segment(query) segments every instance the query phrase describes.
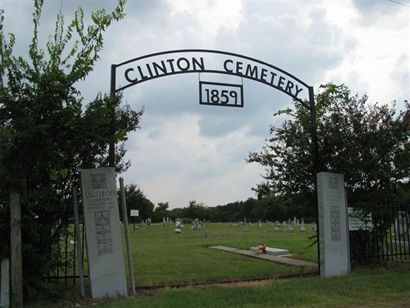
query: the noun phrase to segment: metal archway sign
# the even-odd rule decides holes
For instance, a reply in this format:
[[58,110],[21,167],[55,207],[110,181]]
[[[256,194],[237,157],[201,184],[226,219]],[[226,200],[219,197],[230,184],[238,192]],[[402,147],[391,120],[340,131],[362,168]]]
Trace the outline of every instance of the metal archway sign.
[[121,63],[111,65],[111,93],[117,92],[146,81],[172,75],[191,73],[209,73],[230,75],[253,80],[274,88],[299,101],[310,101],[313,88],[308,85],[293,75],[277,67],[265,62],[246,56],[234,53],[214,50],[202,49],[185,49],[181,50],[174,50],[155,53],[131,59]]
[[[316,111],[313,87],[286,71],[263,61],[235,53],[205,49],[182,49],[159,52],[131,59],[118,64],[111,64],[111,82],[110,89],[111,95],[135,85],[154,79],[174,75],[192,73],[206,73],[230,75],[255,81],[271,87],[282,92],[305,106],[310,112],[310,133],[312,141],[312,172],[315,195],[316,207],[318,211],[317,186],[317,180],[316,175],[319,171],[319,159]],[[199,90],[200,104],[236,107],[243,107],[242,85],[228,83],[210,82],[199,82]],[[109,165],[115,168],[115,144],[111,143],[109,150]],[[210,94],[212,90],[218,93],[214,101],[202,102],[202,97],[204,93]],[[320,246],[318,240],[317,244],[318,252],[318,263],[319,267]],[[229,103],[231,98],[237,98],[234,104]],[[319,224],[317,224],[317,235],[319,239]],[[236,102],[240,96],[241,103]],[[235,95],[228,95],[237,91]],[[112,113],[113,117],[115,113],[113,109]],[[317,223],[319,218],[317,213]]]
[[[182,49],[180,50],[172,50],[154,53],[127,60],[121,63],[111,65],[111,76],[110,89],[111,95],[135,85],[148,81],[167,76],[191,73],[204,73],[223,74],[252,80],[268,86],[280,91],[301,103],[310,110],[310,133],[312,140],[313,172],[314,178],[319,169],[319,157],[317,135],[316,112],[313,87],[286,71],[263,61],[236,53],[205,49]],[[206,93],[207,86],[225,89],[232,89],[227,92],[241,90],[236,96],[237,101],[242,92],[242,85],[212,82],[200,82],[199,94],[201,103],[212,105],[243,107],[243,95],[240,103],[229,104],[229,94],[224,102],[223,95],[219,96],[225,90],[218,91],[218,104],[212,101],[202,102],[201,94]],[[115,166],[115,144],[110,144],[109,157],[110,166]]]

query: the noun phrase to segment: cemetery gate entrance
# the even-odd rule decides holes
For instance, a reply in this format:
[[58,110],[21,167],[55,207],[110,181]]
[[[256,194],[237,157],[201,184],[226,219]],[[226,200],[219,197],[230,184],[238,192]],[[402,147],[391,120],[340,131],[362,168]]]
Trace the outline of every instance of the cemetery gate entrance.
[[[183,49],[155,53],[132,59],[111,66],[111,96],[128,88],[150,80],[173,75],[193,73],[199,74],[203,73],[218,74],[249,79],[263,84],[284,93],[305,106],[310,112],[310,132],[312,143],[312,179],[316,190],[317,184],[316,174],[320,172],[316,122],[316,113],[313,88],[289,73],[279,68],[265,62],[239,54],[214,50],[196,49]],[[387,226],[383,232],[374,233],[356,234],[351,243],[352,262],[363,256],[367,259],[410,259],[409,231],[410,213],[391,209],[390,221],[382,221]],[[243,83],[208,82],[198,81],[199,99],[199,104],[229,107],[244,107]],[[68,278],[77,279],[75,264],[71,275],[71,269],[64,268],[51,275],[49,278],[64,278],[66,282]],[[65,260],[72,255],[74,261],[75,247],[69,249],[71,239],[67,234],[68,227],[61,234],[66,249]],[[361,252],[363,236],[372,239],[371,246],[366,246],[366,255]],[[115,144],[110,144],[110,166],[114,166]],[[71,214],[70,210],[66,220],[68,226]],[[319,227],[316,234],[319,238]],[[318,243],[318,257],[320,255]],[[315,199],[317,206],[317,193]],[[82,245],[84,245],[84,233],[83,238]]]
[[[131,59],[118,64],[111,64],[111,71],[110,94],[114,96],[121,91],[144,82],[167,76],[192,73],[204,73],[238,77],[238,79],[246,78],[263,84],[279,91],[299,102],[310,111],[310,127],[312,162],[312,181],[314,185],[317,227],[317,238],[319,238],[319,224],[316,174],[320,171],[319,162],[319,152],[318,148],[316,110],[313,87],[286,71],[263,61],[236,53],[205,49],[183,49],[181,50],[173,50],[155,53]],[[244,107],[243,84],[238,82],[234,83],[207,81],[203,81],[199,80],[199,104],[229,107]],[[109,161],[110,167],[115,167],[115,143],[110,143],[109,148]],[[317,241],[318,263],[320,254],[319,241]],[[113,109],[110,114],[116,115]],[[113,127],[112,136],[116,133]]]

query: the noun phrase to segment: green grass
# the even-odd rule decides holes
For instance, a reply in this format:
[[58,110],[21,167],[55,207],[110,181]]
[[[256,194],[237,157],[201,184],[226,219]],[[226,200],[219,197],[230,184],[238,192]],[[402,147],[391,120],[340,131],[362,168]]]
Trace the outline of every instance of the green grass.
[[229,279],[239,279],[269,277],[298,273],[297,269],[216,250],[208,248],[214,245],[223,245],[246,249],[261,242],[271,247],[284,248],[290,250],[294,257],[310,261],[316,261],[316,246],[309,247],[310,243],[308,239],[310,232],[298,232],[275,231],[273,225],[265,224],[261,227],[256,224],[234,227],[229,224],[207,224],[206,230],[194,231],[188,226],[179,234],[175,234],[173,225],[154,224],[149,227],[142,227],[134,232],[131,225],[130,232],[137,293],[135,297],[94,301],[89,298],[79,299],[78,287],[66,289],[67,293],[56,302],[44,301],[28,303],[28,307],[71,307],[78,302],[81,306],[116,307],[410,307],[410,264],[406,263],[398,267],[388,269],[381,267],[356,269],[349,275],[337,278],[303,277],[288,279],[276,279],[249,283],[229,284],[214,284],[197,287],[159,289],[155,291],[145,291],[139,287],[149,285],[162,285],[189,284],[197,281],[215,283]]
[[136,287],[144,285],[173,284],[196,282],[214,282],[228,279],[269,277],[281,275],[297,273],[298,269],[263,261],[247,258],[243,256],[231,254],[208,248],[215,245],[222,245],[246,249],[252,246],[256,246],[259,242],[264,242],[267,246],[287,249],[297,258],[316,262],[316,247],[309,247],[310,243],[308,239],[309,232],[295,232],[275,231],[273,225],[265,224],[260,227],[256,224],[234,227],[229,224],[209,223],[204,230],[196,231],[192,230],[190,226],[186,226],[181,234],[175,234],[174,225],[164,226],[160,224],[155,224],[148,227],[142,227],[134,232],[131,225],[129,230],[135,275]]
[[[223,245],[238,248],[247,249],[262,242],[271,247],[288,249],[294,258],[316,262],[317,251],[315,246],[311,247],[309,238],[311,234],[310,226],[306,226],[307,232],[296,231],[288,232],[287,227],[283,227],[279,230],[275,230],[273,224],[263,224],[260,228],[259,224],[248,224],[235,227],[228,223],[208,223],[205,228],[199,231],[192,230],[191,225],[186,225],[181,234],[174,233],[175,225],[152,224],[148,227],[141,227],[134,232],[131,224],[129,228],[129,232],[136,284],[137,287],[149,285],[167,285],[188,284],[198,282],[215,282],[227,280],[241,279],[266,278],[299,273],[299,269],[295,268],[232,254],[209,248],[210,246]],[[126,258],[125,242],[123,243],[124,260]],[[87,273],[88,266],[87,261],[83,269]],[[72,274],[74,269],[69,268],[67,273]],[[72,245],[68,245],[68,249],[73,249]],[[75,255],[71,250],[70,255]],[[120,229],[123,233],[123,225]],[[127,271],[127,279],[130,280]]]
[[368,273],[353,273],[347,277],[327,279],[317,277],[313,278],[302,278],[270,281],[264,284],[231,287],[223,286],[205,287],[190,289],[177,289],[153,292],[133,298],[114,301],[110,300],[98,303],[102,307],[221,307],[349,307],[353,306],[384,307],[395,307],[400,304],[407,308],[410,303],[410,277],[409,273],[398,272],[390,273],[386,272],[382,274]]
[[260,282],[205,286],[175,289],[164,289],[153,291],[138,290],[135,297],[115,299],[106,299],[95,301],[89,299],[73,300],[55,303],[47,302],[41,302],[28,306],[37,307],[66,307],[78,303],[83,307],[171,307],[303,307],[410,307],[410,286],[409,263],[404,267],[388,269],[383,268],[359,269],[343,277],[333,278],[322,278],[318,277],[283,279],[285,280],[271,280]]

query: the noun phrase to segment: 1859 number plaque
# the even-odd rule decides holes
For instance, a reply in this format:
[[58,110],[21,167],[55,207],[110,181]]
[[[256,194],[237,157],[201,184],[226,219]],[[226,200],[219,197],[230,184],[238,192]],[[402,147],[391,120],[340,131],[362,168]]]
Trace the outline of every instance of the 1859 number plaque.
[[223,83],[211,82],[207,82],[199,81],[199,96],[200,104],[205,105],[211,105],[233,107],[244,107],[243,96],[243,86],[241,85]]

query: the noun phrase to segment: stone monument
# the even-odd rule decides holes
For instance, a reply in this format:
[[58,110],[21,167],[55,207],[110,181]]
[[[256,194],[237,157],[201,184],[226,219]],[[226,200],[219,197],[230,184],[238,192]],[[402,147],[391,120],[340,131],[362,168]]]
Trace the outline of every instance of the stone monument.
[[292,221],[289,219],[288,222],[288,226],[287,230],[290,232],[293,231]]
[[300,231],[303,232],[306,230],[304,222],[304,220],[302,217],[300,227]]
[[319,214],[319,232],[320,254],[320,275],[324,277],[339,276],[346,274],[350,271],[349,240],[347,210],[344,186],[344,178],[342,174],[321,172],[317,174],[317,179]]
[[182,231],[182,222],[181,220],[177,218],[175,221],[176,226],[175,227],[175,233],[181,233]]
[[122,251],[120,233],[120,224],[118,207],[117,192],[114,168],[102,168],[98,169],[85,169],[81,171],[81,176],[83,199],[85,227],[86,227],[87,243],[91,292],[92,298],[97,298],[119,296],[127,296],[127,288],[125,276],[124,261]]
[[200,230],[202,229],[202,225],[201,221],[197,218],[193,220],[192,225],[192,230]]

